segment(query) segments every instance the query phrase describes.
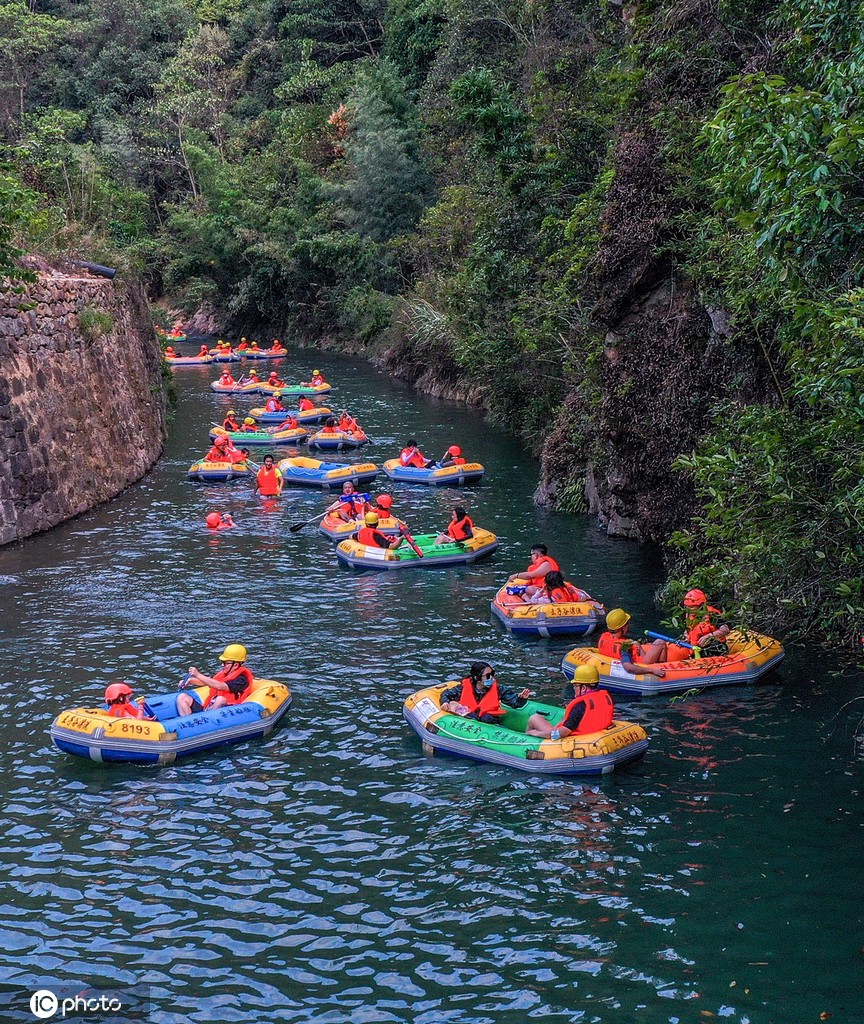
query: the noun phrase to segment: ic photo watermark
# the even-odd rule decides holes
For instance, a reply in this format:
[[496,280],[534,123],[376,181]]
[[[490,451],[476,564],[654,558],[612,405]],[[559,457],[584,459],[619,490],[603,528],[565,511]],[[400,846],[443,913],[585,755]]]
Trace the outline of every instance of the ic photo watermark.
[[5,986],[0,991],[0,1019],[4,1022],[34,1024],[39,1021],[52,1021],[65,1024],[143,1024],[152,1020],[150,1013],[152,1005],[149,989],[142,987],[107,990],[65,985],[50,986],[46,984],[37,988],[14,991]]

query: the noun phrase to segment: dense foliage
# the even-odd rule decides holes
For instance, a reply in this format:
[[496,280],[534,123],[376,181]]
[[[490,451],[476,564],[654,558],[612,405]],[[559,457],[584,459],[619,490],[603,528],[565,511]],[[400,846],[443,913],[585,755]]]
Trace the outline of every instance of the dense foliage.
[[[0,29],[7,57],[0,80],[0,275],[10,274],[22,247],[122,264],[142,273],[152,291],[189,311],[209,302],[245,329],[264,324],[286,334],[388,350],[400,365],[430,363],[484,399],[493,419],[510,421],[536,449],[555,422],[562,453],[560,503],[580,507],[585,459],[602,468],[615,462],[616,429],[599,425],[613,399],[626,414],[639,386],[603,363],[618,323],[634,321],[653,283],[665,277],[723,313],[728,361],[738,378],[735,387],[693,388],[698,431],[647,425],[669,450],[663,472],[682,475],[693,521],[674,536],[676,588],[696,578],[728,605],[782,627],[852,638],[860,629],[864,601],[860,520],[864,514],[861,385],[864,285],[861,279],[864,17],[838,0],[646,0],[636,8],[579,0],[129,0],[0,0]],[[642,388],[663,389],[646,339]]]

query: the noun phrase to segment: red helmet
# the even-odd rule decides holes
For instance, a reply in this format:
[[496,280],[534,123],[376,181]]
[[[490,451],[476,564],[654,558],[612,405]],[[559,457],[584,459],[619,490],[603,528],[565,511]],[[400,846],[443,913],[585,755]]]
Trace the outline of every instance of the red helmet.
[[687,608],[700,608],[707,604],[707,597],[703,590],[695,588],[688,591],[683,598],[683,605]]
[[210,512],[206,518],[206,523],[209,528],[214,529],[219,528],[221,517],[219,512]]
[[227,445],[229,442],[229,438],[225,435],[218,435],[215,441],[215,446],[220,447]]
[[390,509],[392,506],[392,498],[388,493],[377,495],[376,502],[379,508],[386,509]]
[[448,448],[447,453],[448,455],[452,455],[457,457],[461,456],[462,452],[461,446],[453,445]]
[[105,694],[105,701],[108,703],[114,703],[119,698],[123,696],[131,696],[133,692],[132,688],[126,683],[121,681],[110,684],[106,689]]

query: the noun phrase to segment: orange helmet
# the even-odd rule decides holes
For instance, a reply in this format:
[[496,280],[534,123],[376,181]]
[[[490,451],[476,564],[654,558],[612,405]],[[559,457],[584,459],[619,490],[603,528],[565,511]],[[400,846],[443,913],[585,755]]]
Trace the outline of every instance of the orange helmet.
[[462,452],[461,447],[453,445],[448,448],[447,453],[448,455],[452,455],[457,457],[461,456]]
[[377,495],[376,503],[380,509],[390,509],[392,506],[392,498],[388,493]]
[[684,608],[700,608],[707,604],[707,597],[703,590],[695,588],[688,591],[685,595],[683,601]]
[[209,528],[214,529],[218,528],[221,520],[220,512],[210,512],[206,518],[206,523]]
[[220,447],[227,445],[229,442],[229,438],[225,435],[218,435],[215,441],[215,446]]
[[133,692],[132,688],[126,683],[121,681],[110,684],[106,689],[105,694],[105,701],[108,703],[115,703],[120,697],[131,696]]

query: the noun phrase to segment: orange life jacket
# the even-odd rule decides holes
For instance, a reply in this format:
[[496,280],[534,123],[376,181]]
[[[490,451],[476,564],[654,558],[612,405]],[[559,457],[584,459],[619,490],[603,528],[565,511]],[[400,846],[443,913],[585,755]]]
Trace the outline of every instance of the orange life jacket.
[[465,517],[455,522],[451,522],[447,528],[448,535],[455,541],[461,541],[469,539],[470,535],[469,531],[473,529],[474,525],[470,517],[466,515]]
[[352,417],[344,417],[340,418],[338,426],[340,431],[347,432],[357,430],[357,423]]
[[260,350],[257,342],[253,342],[251,346],[250,347],[250,351],[254,351],[256,352]]
[[209,351],[206,345],[202,345],[199,351],[199,357],[204,357],[209,355]]
[[686,635],[689,643],[694,646],[699,646],[700,641],[706,636],[716,631],[717,628],[708,617],[696,623],[692,627],[688,627]]
[[288,430],[292,430],[298,428],[298,421],[292,416],[290,416],[277,427],[277,431]]
[[247,342],[241,342],[237,347],[237,351],[243,351],[248,350],[249,346]]
[[223,385],[233,385],[235,382],[234,378],[228,373],[223,373],[220,378],[219,383]]
[[216,462],[225,462],[230,461],[229,455],[224,446],[218,447],[214,445],[207,453],[205,456],[205,461]]
[[587,600],[587,595],[570,584],[565,582],[564,587],[555,588],[549,592],[549,597],[553,603],[570,603],[581,602]]
[[[538,564],[541,565],[545,562],[551,566],[542,577],[532,577],[536,580],[541,579],[545,580],[545,575],[553,571],[561,571],[557,562],[550,556],[545,555],[540,557],[541,558]],[[531,572],[535,567],[533,564],[528,566],[526,573]]]
[[614,715],[614,706],[608,691],[599,689],[591,693],[584,694],[571,701],[567,706],[562,720],[559,725],[563,724],[574,707],[583,703],[586,707],[585,713],[575,731],[576,734],[585,734],[594,733],[604,730],[612,723]]
[[[380,532],[371,527],[365,526],[358,531],[355,539],[361,544],[373,547],[382,547],[376,540],[376,534],[379,538],[383,536]],[[389,539],[386,546],[389,546]],[[387,540],[386,536],[384,539]]]
[[632,643],[621,638],[615,638],[610,631],[602,633],[598,641],[598,650],[603,655],[615,659],[620,658],[623,645],[626,643],[631,643],[629,649],[632,657],[636,661],[642,654],[642,647],[637,643]]
[[310,382],[312,386],[319,386],[325,383],[324,379],[321,375],[317,375],[312,378],[311,382]]
[[455,456],[450,460],[456,465],[462,465],[466,464],[466,458],[459,456]]
[[493,680],[492,684],[478,703],[470,678],[465,677],[462,682],[462,688],[460,698],[460,702],[472,712],[476,713],[478,717],[488,714],[502,717],[507,712],[501,706],[497,680]]
[[240,424],[232,417],[227,417],[223,422],[223,429],[230,431],[236,432],[240,430]]
[[307,411],[316,407],[314,404],[308,397],[304,396],[299,399],[298,407],[300,411]]
[[411,452],[409,448],[404,448],[400,454],[400,461],[403,466],[411,466],[419,468],[425,468],[426,460],[419,451]]
[[262,496],[276,496],[279,492],[279,473],[275,466],[270,468],[263,466],[259,470],[256,478],[258,487]]
[[253,686],[253,676],[250,670],[243,665],[239,665],[230,671],[226,668],[222,669],[212,677],[216,680],[222,682],[230,682],[240,677],[245,677],[247,684],[244,690],[237,696],[230,692],[211,689],[204,703],[205,710],[218,695],[224,697],[229,705],[239,704],[247,698]]
[[124,704],[114,704],[109,706],[108,711],[109,716],[115,718],[131,718],[138,719],[146,717],[146,713],[144,709],[133,702],[128,702]]
[[172,346],[167,346],[165,350],[165,354],[167,358],[176,358],[176,353]]
[[267,402],[265,407],[265,411],[268,412],[284,411],[284,408],[279,400],[271,397]]

